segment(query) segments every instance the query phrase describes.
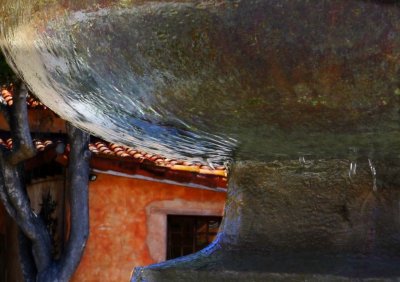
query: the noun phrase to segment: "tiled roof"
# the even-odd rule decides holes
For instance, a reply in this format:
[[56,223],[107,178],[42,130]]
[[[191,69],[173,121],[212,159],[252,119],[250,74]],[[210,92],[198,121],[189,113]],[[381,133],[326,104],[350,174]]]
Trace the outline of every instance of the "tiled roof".
[[97,140],[89,145],[91,151],[96,154],[107,156],[115,156],[123,158],[132,159],[142,162],[146,160],[151,162],[160,167],[166,167],[175,170],[188,171],[202,174],[206,174],[219,176],[226,177],[226,171],[224,166],[216,166],[213,168],[207,165],[200,163],[191,163],[183,160],[169,159],[162,156],[158,155],[151,154],[139,151],[129,147],[122,146],[115,144],[106,142],[101,140]]
[[[54,144],[55,142],[51,140],[39,140],[35,139],[33,141],[37,150],[38,151],[40,152],[45,150],[47,146],[48,147]],[[1,146],[6,149],[11,150],[13,147],[13,142],[11,138],[3,139],[0,138],[0,146]]]
[[[9,87],[3,86],[1,87],[1,91],[0,102],[5,104],[9,106],[12,106],[13,102],[12,92],[13,88],[13,85],[7,86]],[[28,94],[27,101],[28,108],[33,109],[37,109],[35,108],[42,109],[46,109],[46,106],[40,102],[37,98],[30,94]]]
[[[227,174],[225,167],[217,165],[212,167],[207,164],[198,162],[193,163],[183,160],[169,159],[159,155],[150,154],[136,149],[111,143],[98,139],[92,138],[92,142],[88,145],[90,150],[96,156],[97,162],[96,164],[101,166],[104,171],[108,166],[118,170],[122,170],[126,173],[132,172],[139,167],[147,171],[157,171],[158,175],[164,175],[174,173],[178,176],[182,176],[186,173],[210,178],[211,177],[222,179],[219,185],[225,185]],[[13,86],[1,87],[1,94],[0,101],[11,107],[13,102],[12,97]],[[35,138],[36,149],[40,152],[49,147],[55,147],[58,141],[47,139],[40,140]],[[33,96],[27,96],[28,109],[47,109],[44,105]],[[9,149],[13,148],[11,139],[0,139],[0,144]],[[103,160],[100,165],[100,159]],[[130,165],[126,164],[133,163]]]
[[[160,179],[167,179],[187,183],[193,183],[213,188],[226,188],[227,178],[226,169],[222,166],[211,167],[200,163],[191,163],[181,160],[168,159],[158,155],[154,155],[139,151],[131,148],[110,143],[95,138],[89,145],[89,149],[93,153],[91,161],[91,167],[101,171],[114,171],[132,175],[137,174]],[[39,154],[31,160],[27,162],[27,168],[35,167],[52,159],[56,159],[61,164],[66,165],[68,161],[69,144],[60,147],[65,147],[64,152],[56,152],[58,144],[64,145],[62,139],[34,139],[33,141]],[[12,140],[9,138],[5,139],[0,139],[0,146],[9,150],[13,147]]]

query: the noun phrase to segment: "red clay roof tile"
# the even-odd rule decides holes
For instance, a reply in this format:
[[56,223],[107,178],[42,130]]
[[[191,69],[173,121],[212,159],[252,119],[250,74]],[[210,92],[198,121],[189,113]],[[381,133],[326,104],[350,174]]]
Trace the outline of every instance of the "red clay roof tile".
[[[1,93],[0,100],[2,99],[8,106],[12,106],[13,102],[13,93],[12,95],[13,89],[13,85],[7,86],[9,87],[3,86],[1,88]],[[36,98],[33,95],[29,94],[28,93],[27,100],[27,104],[30,109],[38,108],[39,109],[47,109],[47,107],[43,104]]]
[[[134,174],[139,173],[141,168],[154,174],[158,177],[173,179],[180,181],[186,181],[203,184],[215,187],[226,188],[226,170],[219,166],[220,169],[213,169],[209,166],[202,164],[198,162],[194,163],[190,163],[186,161],[179,161],[170,159],[157,155],[137,153],[131,154],[138,151],[131,148],[118,145],[99,140],[89,144],[89,149],[97,159],[102,159],[99,169],[104,170],[120,169],[125,173],[129,173]],[[34,139],[33,142],[39,153],[45,152],[47,148],[56,148],[55,144],[63,141],[44,139],[46,140]],[[8,139],[0,139],[0,145],[9,150],[12,150],[12,141],[9,137]],[[63,154],[61,158],[64,164],[67,160],[67,155]],[[94,159],[93,164],[96,166],[100,163]],[[67,153],[69,150],[69,143],[65,147]],[[219,179],[212,180],[216,177]]]
[[[142,152],[136,149],[115,144],[96,139],[96,141],[89,144],[90,151],[97,156],[102,157],[114,157],[123,160],[133,160],[139,163],[146,161],[147,164],[153,164],[155,167],[166,168],[171,171],[182,172],[186,172],[226,178],[227,174],[225,167],[219,165],[212,167],[203,163],[197,162],[192,163],[184,160],[169,159],[159,155]],[[7,105],[11,106],[13,102],[12,97],[12,85],[7,87],[1,87],[1,97]],[[31,95],[27,96],[27,103],[29,108],[47,109],[43,104]],[[41,140],[35,139],[34,143],[38,151],[44,151],[48,147],[54,143],[52,140]],[[0,145],[5,147],[8,149],[12,149],[12,140],[8,139],[4,140],[0,138]],[[69,145],[67,145],[65,149],[69,150]]]

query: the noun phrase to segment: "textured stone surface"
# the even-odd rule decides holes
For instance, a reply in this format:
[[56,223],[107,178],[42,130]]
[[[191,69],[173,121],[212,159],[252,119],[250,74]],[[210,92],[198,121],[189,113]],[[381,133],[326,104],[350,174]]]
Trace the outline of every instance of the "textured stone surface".
[[[313,154],[323,158],[347,158],[352,147],[363,157],[383,158],[400,154],[399,84],[400,11],[397,1],[337,0],[159,1],[46,1],[2,0],[7,8],[1,11],[4,34],[2,42],[10,60],[24,77],[29,85],[50,107],[67,119],[112,141],[137,145],[167,155],[221,161],[231,157],[237,160],[291,159],[303,154]],[[339,277],[398,276],[397,264],[399,211],[397,186],[388,186],[375,192],[366,167],[359,169],[358,176],[348,181],[347,161],[321,161],[309,168],[298,167],[291,162],[259,163],[237,163],[232,178],[225,223],[217,243],[202,253],[160,266],[147,268],[138,273],[137,279],[157,280],[162,273],[172,273],[172,282],[196,270],[212,270],[217,272],[200,272],[205,275],[225,273],[229,276],[230,271],[275,273],[311,273]]]
[[[379,179],[380,184],[375,192],[373,188],[373,177],[366,162],[360,162],[357,174],[349,178],[348,171],[350,163],[344,160],[315,160],[301,164],[297,161],[277,161],[268,163],[252,162],[240,162],[234,165],[229,182],[229,192],[223,224],[216,242],[208,248],[196,254],[161,264],[138,269],[132,281],[256,281],[287,279],[301,280],[308,279],[316,281],[321,279],[336,281],[358,278],[387,278],[400,277],[400,233],[400,187],[388,182],[388,177]],[[378,165],[377,171],[395,169]]]
[[142,147],[146,151],[163,154],[168,157],[209,158],[219,161],[233,156],[242,159],[273,159],[282,154],[297,158],[298,152],[321,154],[323,158],[334,156],[345,157],[349,147],[359,147],[363,150],[380,154],[400,153],[399,138],[400,66],[399,62],[400,44],[400,9],[397,2],[362,0],[257,0],[235,1],[222,0],[152,1],[142,0],[82,1],[2,0],[5,8],[0,13],[3,29],[1,45],[7,50],[8,57],[23,76],[28,84],[44,103],[64,118],[110,141]]

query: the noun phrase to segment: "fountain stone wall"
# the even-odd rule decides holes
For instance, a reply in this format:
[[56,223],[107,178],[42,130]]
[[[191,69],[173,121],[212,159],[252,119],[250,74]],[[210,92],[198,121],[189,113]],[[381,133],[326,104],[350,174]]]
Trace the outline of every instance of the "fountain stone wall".
[[398,231],[400,226],[400,186],[396,186],[396,174],[389,171],[396,168],[383,163],[375,168],[382,172],[382,178],[376,179],[371,171],[367,161],[359,163],[359,168],[355,174],[349,175],[350,162],[346,160],[315,160],[302,163],[298,161],[283,161],[263,162],[245,161],[236,163],[232,168],[229,184],[229,190],[224,219],[218,238],[210,247],[198,253],[159,264],[137,269],[131,281],[297,281],[306,279],[313,281],[338,281],[358,279],[387,279],[400,277],[400,235]]

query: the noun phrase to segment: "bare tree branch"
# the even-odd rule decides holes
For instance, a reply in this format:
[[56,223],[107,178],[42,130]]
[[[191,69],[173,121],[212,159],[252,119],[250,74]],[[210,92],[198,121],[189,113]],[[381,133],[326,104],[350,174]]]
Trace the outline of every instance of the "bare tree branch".
[[[15,209],[10,203],[9,198],[5,190],[4,179],[2,172],[1,170],[0,173],[0,198],[3,205],[10,216],[15,220],[17,216]],[[0,166],[3,166],[2,157],[2,155],[0,155]]]
[[68,174],[67,178],[69,182],[68,184],[70,196],[70,207],[71,211],[70,218],[71,227],[69,236],[65,251],[60,260],[60,273],[58,277],[60,281],[68,281],[76,269],[79,263],[88,238],[89,230],[88,188],[89,174],[89,161],[91,154],[88,148],[89,140],[89,134],[82,131],[68,124],[68,133],[71,150],[69,156]]
[[33,144],[30,132],[28,119],[28,115],[26,101],[27,94],[28,94],[26,86],[21,81],[16,84],[16,91],[14,92],[12,110],[12,117],[10,121],[10,126],[12,135],[13,143],[13,149],[12,154],[8,157],[8,161],[12,164],[15,165],[23,161],[32,157],[36,155],[36,150]]
[[20,229],[19,232],[18,236],[19,248],[19,255],[22,273],[24,277],[24,281],[27,282],[34,282],[36,281],[37,271],[35,264],[34,258],[32,252],[32,245],[30,241]]
[[11,110],[2,108],[0,109],[9,121],[13,142],[13,150],[9,153],[0,149],[0,198],[9,214],[15,221],[20,229],[19,239],[21,264],[24,276],[26,281],[52,282],[57,281],[69,281],[79,263],[85,247],[89,232],[88,189],[90,152],[88,148],[89,138],[88,134],[70,125],[68,127],[68,132],[71,148],[69,156],[69,162],[67,178],[70,196],[70,220],[71,226],[68,241],[59,261],[55,260],[52,256],[51,247],[52,249],[51,239],[44,222],[32,211],[29,198],[27,194],[25,184],[21,175],[23,162],[37,154],[30,133],[26,101],[27,91],[25,85],[19,82],[14,93],[14,102]]
[[[26,282],[35,282],[36,272],[37,272],[32,252],[32,247],[31,243],[22,231],[19,228],[19,250],[22,273]],[[17,212],[14,206],[12,206],[10,198],[9,198],[5,188],[5,183],[2,170],[0,173],[0,197],[3,205],[8,213],[15,222],[17,222],[18,218]],[[1,154],[0,159],[0,166],[4,167],[3,161],[3,157]]]
[[27,193],[21,176],[19,172],[21,168],[18,164],[27,159],[33,157],[36,153],[30,134],[26,102],[27,90],[25,86],[21,81],[16,84],[16,91],[13,98],[14,102],[11,111],[10,125],[13,141],[13,148],[12,153],[7,155],[2,152],[0,157],[1,175],[0,196],[9,214],[13,217],[20,229],[29,240],[31,240],[32,252],[37,270],[41,271],[45,270],[51,262],[51,243],[49,235],[42,221],[33,213]]
[[27,238],[31,240],[32,244],[33,254],[36,266],[39,272],[44,270],[51,262],[51,240],[44,224],[41,219],[34,214],[31,208],[29,199],[17,168],[14,166],[5,162],[2,167],[2,174],[3,172],[5,190],[11,204],[15,208],[16,214],[16,222]]

